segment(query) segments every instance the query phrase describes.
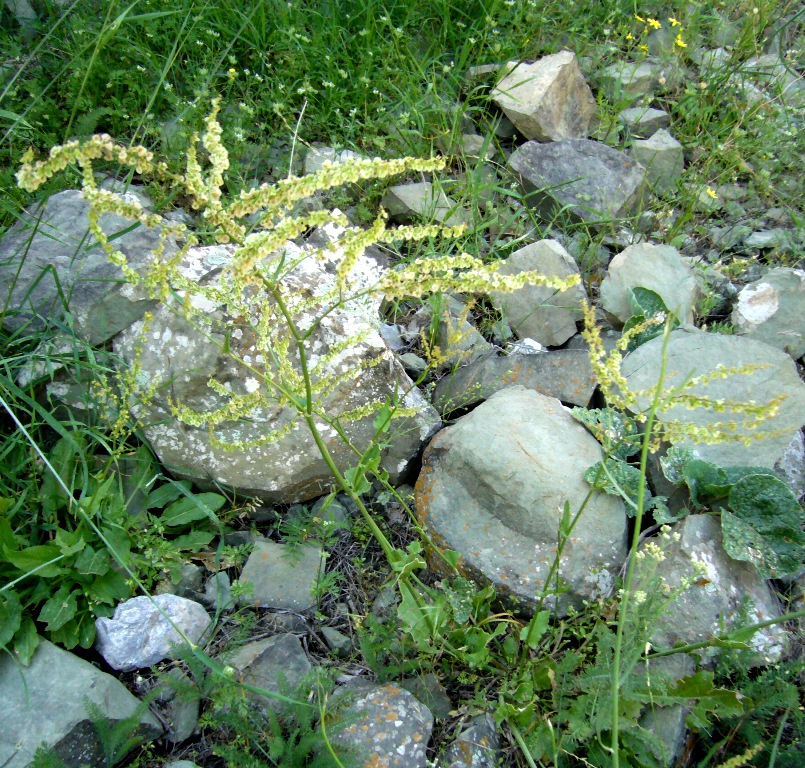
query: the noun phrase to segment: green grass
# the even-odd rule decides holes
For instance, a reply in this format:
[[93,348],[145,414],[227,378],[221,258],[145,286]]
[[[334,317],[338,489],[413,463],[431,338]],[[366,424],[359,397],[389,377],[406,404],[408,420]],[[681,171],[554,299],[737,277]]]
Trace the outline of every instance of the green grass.
[[[567,48],[576,52],[591,83],[602,66],[629,58],[640,59],[651,25],[634,17],[657,20],[667,30],[677,18],[685,44],[667,53],[668,64],[681,69],[654,101],[672,115],[671,133],[687,148],[684,182],[649,204],[658,221],[654,241],[705,243],[708,227],[735,218],[728,205],[733,185],[740,183],[747,216],[781,207],[802,237],[805,218],[803,105],[750,100],[733,84],[736,77],[754,77],[744,63],[776,40],[792,73],[803,72],[805,16],[795,1],[669,3],[589,0],[575,2],[360,0],[206,2],[193,0],[122,2],[78,0],[66,7],[40,0],[38,33],[27,40],[3,5],[0,22],[0,228],[10,227],[27,204],[59,189],[80,187],[79,173],[69,170],[33,196],[18,189],[14,176],[21,156],[30,146],[41,156],[56,144],[104,132],[123,144],[143,144],[181,171],[190,135],[201,130],[212,98],[221,95],[223,139],[232,156],[224,194],[298,173],[307,147],[315,143],[351,148],[371,157],[432,156],[438,140],[450,142],[461,133],[463,114],[489,135],[500,117],[487,96],[495,76],[468,83],[464,74],[474,65],[535,58]],[[662,611],[662,599],[631,606],[629,616],[614,597],[558,622],[540,614],[528,624],[494,612],[489,592],[479,592],[459,577],[402,589],[402,624],[368,615],[378,589],[395,571],[416,569],[419,539],[413,526],[398,532],[379,516],[356,523],[351,545],[327,536],[335,564],[316,619],[357,636],[352,662],[368,666],[382,681],[433,669],[462,707],[497,707],[508,766],[617,764],[608,752],[614,705],[623,711],[621,765],[654,765],[657,757],[633,726],[647,691],[636,670],[652,619]],[[112,353],[78,344],[70,353],[35,352],[51,331],[32,338],[3,331],[0,340],[0,391],[3,397],[0,455],[0,543],[59,548],[42,552],[60,559],[18,588],[27,622],[19,650],[29,649],[32,630],[70,646],[91,644],[88,620],[110,612],[115,600],[172,576],[191,553],[217,546],[209,557],[237,572],[237,559],[223,536],[250,526],[238,499],[211,516],[212,498],[178,485],[156,465],[125,413],[114,430],[77,412],[57,411],[42,390],[50,371],[23,388],[16,384],[19,371],[38,356],[49,367],[61,362],[75,381],[99,380],[113,369]],[[801,765],[802,695],[791,682],[802,667],[797,658],[757,675],[738,654],[723,661],[714,685],[726,689],[720,700],[696,710],[701,738],[694,757],[701,768],[723,764],[764,742],[755,766]],[[491,137],[502,181],[492,184],[477,176],[478,161],[455,157],[438,183],[472,213],[473,226],[456,245],[424,241],[396,254],[411,260],[461,248],[485,258],[502,257],[551,229],[521,207],[501,158],[507,142]],[[318,691],[321,717],[275,718],[262,730],[248,710],[238,731],[238,711],[209,704],[198,762],[300,766],[330,759],[321,731],[327,698]],[[365,225],[373,220],[388,181],[374,180],[361,189],[330,193],[328,199]],[[127,459],[135,463],[150,501],[146,533],[122,514],[131,499],[119,471]],[[129,570],[125,582],[99,583],[76,547],[79,536],[96,553],[116,552]],[[698,74],[689,57],[731,27],[731,56],[722,68]],[[256,620],[253,612],[219,618],[216,645],[247,640]],[[188,199],[164,184],[152,183],[148,189],[162,210],[185,206]],[[559,219],[553,225],[597,248],[603,236]],[[315,522],[279,528],[287,541],[320,536]],[[424,594],[444,624],[438,634],[415,602]],[[613,125],[621,105],[599,96],[600,120]],[[721,266],[734,278],[749,262],[729,253]],[[349,620],[337,608],[339,592],[346,592],[358,612]],[[581,263],[589,288],[601,278],[591,257]],[[610,676],[613,662],[619,665],[623,687],[614,699]],[[656,677],[653,690],[674,697],[673,681]],[[183,503],[184,524],[171,525],[170,504]],[[55,566],[66,569],[58,591],[46,575]],[[166,758],[156,749],[139,758],[149,768]],[[201,680],[208,660],[201,656],[187,662]],[[54,615],[56,606],[73,598],[75,613]],[[14,605],[0,601],[0,618],[14,615]],[[398,303],[400,318],[420,304]],[[725,318],[712,316],[712,328],[726,330]],[[0,558],[3,578],[18,573]],[[694,680],[700,692],[713,682],[704,676]],[[47,461],[55,465],[63,487],[48,472]],[[212,684],[202,695],[221,703]],[[701,204],[714,191],[712,210]],[[796,265],[796,253],[780,263]],[[561,537],[573,529],[568,517]]]

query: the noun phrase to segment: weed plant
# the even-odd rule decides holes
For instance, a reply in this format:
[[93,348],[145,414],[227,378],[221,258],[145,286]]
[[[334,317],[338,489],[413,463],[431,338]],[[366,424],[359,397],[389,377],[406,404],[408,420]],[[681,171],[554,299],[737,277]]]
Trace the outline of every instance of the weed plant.
[[[686,390],[651,392],[649,409],[632,421],[611,409],[585,421],[601,439],[608,457],[588,473],[592,487],[621,494],[636,519],[628,569],[620,592],[564,619],[551,616],[549,599],[561,588],[561,554],[583,509],[564,511],[551,580],[531,621],[495,611],[494,591],[478,588],[456,572],[457,553],[440,552],[451,575],[436,584],[423,573],[425,537],[396,547],[365,502],[373,483],[388,485],[379,463],[383,446],[399,403],[374,403],[375,441],[355,451],[351,467],[337,465],[320,436],[323,425],[342,426],[316,404],[330,380],[306,361],[307,334],[297,321],[302,310],[322,317],[374,289],[392,303],[452,289],[477,294],[506,286],[480,256],[490,249],[478,226],[468,233],[432,226],[388,230],[373,210],[389,174],[441,170],[443,161],[364,161],[298,180],[298,139],[347,146],[368,154],[430,156],[434,140],[461,134],[460,113],[450,105],[466,87],[461,78],[470,64],[533,58],[568,45],[602,65],[640,51],[648,19],[681,18],[688,48],[732,10],[740,32],[729,69],[665,94],[678,138],[696,150],[687,174],[692,184],[667,195],[659,231],[672,242],[700,215],[701,194],[739,179],[770,204],[783,204],[796,220],[802,199],[782,185],[798,151],[797,112],[767,103],[745,104],[730,82],[747,55],[760,53],[769,21],[797,11],[786,3],[757,2],[758,9],[640,7],[614,0],[567,5],[530,2],[414,3],[284,3],[252,0],[237,6],[192,2],[104,3],[102,13],[80,0],[66,12],[45,5],[41,37],[27,50],[6,14],[0,25],[0,43],[13,64],[0,81],[0,182],[11,194],[1,205],[8,225],[35,192],[82,185],[97,212],[113,210],[143,224],[163,226],[163,221],[96,188],[94,167],[146,182],[162,207],[194,205],[206,213],[197,235],[170,224],[189,249],[196,241],[233,243],[235,255],[225,287],[234,306],[250,290],[274,327],[261,326],[265,348],[277,353],[276,364],[252,371],[262,384],[258,397],[280,401],[312,432],[338,487],[358,505],[362,529],[380,546],[399,596],[395,615],[384,623],[369,615],[359,629],[360,657],[382,680],[432,668],[478,708],[494,707],[496,719],[516,747],[510,762],[521,765],[659,766],[668,764],[667,750],[640,718],[654,707],[681,704],[691,709],[689,724],[714,742],[699,765],[796,765],[803,726],[795,661],[754,676],[740,657],[724,659],[716,675],[701,671],[677,681],[653,666],[666,655],[699,649],[646,650],[651,628],[671,599],[653,573],[661,554],[636,557],[644,514],[661,523],[666,511],[645,485],[647,459],[662,437],[681,436],[681,425],[655,421],[661,406],[686,399]],[[188,485],[163,477],[139,442],[125,386],[119,402],[110,386],[106,397],[119,416],[117,432],[57,419],[17,382],[18,368],[32,358],[33,342],[3,338],[3,404],[15,422],[3,446],[0,642],[25,664],[38,642],[37,628],[64,645],[91,645],[93,621],[137,588],[150,589],[158,577],[222,534],[223,494],[194,494]],[[338,764],[328,740],[325,687],[311,709],[297,696],[283,698],[296,714],[259,719],[233,706],[245,689],[199,648],[194,663],[214,671],[211,704],[208,726],[225,732],[218,755],[236,765]],[[729,477],[682,456],[672,469],[703,508],[719,507],[723,526],[732,516],[738,544],[765,575],[782,575],[801,555],[801,508],[786,497],[788,549],[767,535],[752,504],[770,498],[746,487],[747,477]],[[356,217],[370,229],[344,228],[336,288],[306,305],[284,286],[297,264],[277,259],[277,248],[307,227],[346,220],[325,210],[301,217],[290,208],[300,198],[362,179],[369,185]],[[635,319],[615,356],[604,355],[592,324],[587,325],[596,371],[611,407],[635,405],[617,370],[618,354],[656,334],[671,332],[653,296],[635,293]],[[485,188],[457,190],[477,213],[479,192],[492,191],[501,206],[486,206],[484,224],[507,232],[491,248],[498,257],[545,226],[531,219],[506,221],[505,207],[518,196],[507,187]],[[410,259],[377,286],[356,283],[354,264],[369,243],[406,244]],[[156,259],[149,275],[127,274],[167,302],[176,290],[203,292],[182,280],[175,261]],[[137,489],[145,495],[145,527],[125,514],[132,497],[113,467],[136,451]],[[256,399],[230,398],[219,414],[197,414],[176,402],[177,417],[199,425],[248,414]],[[466,99],[477,125],[490,128],[493,120],[482,83]],[[18,158],[60,144],[62,149],[18,172],[23,192],[11,183]],[[63,361],[99,373],[104,366],[86,349]],[[742,627],[712,642],[743,648],[754,628]],[[770,408],[730,404],[761,428]],[[436,237],[459,237],[426,265]],[[94,232],[123,270],[127,263],[97,227]],[[749,484],[771,486],[778,502],[782,489],[755,471]],[[303,524],[284,532],[296,541],[309,535]],[[92,460],[97,453],[108,458],[99,472]],[[252,188],[254,178],[281,183]],[[203,317],[190,311],[187,319],[203,326]],[[716,437],[730,437],[729,423]]]

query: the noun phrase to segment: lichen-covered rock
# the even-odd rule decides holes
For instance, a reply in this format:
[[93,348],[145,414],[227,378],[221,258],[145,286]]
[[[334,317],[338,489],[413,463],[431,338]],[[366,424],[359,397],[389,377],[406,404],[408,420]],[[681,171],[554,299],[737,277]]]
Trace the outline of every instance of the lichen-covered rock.
[[[49,320],[62,321],[69,315],[77,335],[91,345],[101,344],[142,317],[155,304],[141,287],[134,288],[125,281],[121,269],[110,263],[105,252],[88,233],[90,205],[76,189],[50,195],[43,207],[32,205],[4,235],[0,244],[0,281],[8,295],[2,322],[5,327],[16,330],[26,327],[31,334],[41,329]],[[159,245],[160,231],[139,226],[117,236],[132,226],[130,221],[112,214],[103,214],[98,222],[117,250],[124,254],[135,271],[143,273],[152,259],[151,251]],[[175,240],[169,236],[165,242],[164,258],[168,258],[179,250]]]
[[[583,478],[584,472],[604,456],[600,445],[558,401],[516,385],[502,390],[437,435],[426,450],[416,489],[416,515],[437,546],[461,553],[460,572],[482,583],[492,583],[500,597],[521,611],[534,610],[553,560],[565,501],[575,513],[591,489]],[[560,615],[571,605],[609,593],[626,553],[626,516],[622,500],[596,491],[591,496],[572,533],[562,559],[562,578],[568,589],[557,598]],[[441,560],[433,556],[431,566],[438,570]]]

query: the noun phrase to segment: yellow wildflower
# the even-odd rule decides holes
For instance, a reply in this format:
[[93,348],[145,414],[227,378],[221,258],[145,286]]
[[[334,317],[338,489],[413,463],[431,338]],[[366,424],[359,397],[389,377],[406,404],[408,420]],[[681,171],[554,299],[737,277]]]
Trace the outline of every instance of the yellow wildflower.
[[647,55],[649,50],[647,45],[644,44],[637,47],[642,51]]
[[645,19],[636,14],[635,14],[634,18],[638,21],[642,23],[645,23]]
[[682,48],[686,48],[688,46],[687,45],[682,38],[681,33],[678,33],[675,40],[675,45],[678,47]]
[[708,196],[712,198],[713,199],[717,199],[718,197],[717,193],[712,188],[708,186],[706,190]]
[[646,23],[650,26],[655,29],[660,29],[662,25],[661,24],[658,20],[651,18],[647,18]]
[[671,23],[672,27],[681,27],[681,22],[680,22],[676,19],[672,17],[669,17],[668,20]]

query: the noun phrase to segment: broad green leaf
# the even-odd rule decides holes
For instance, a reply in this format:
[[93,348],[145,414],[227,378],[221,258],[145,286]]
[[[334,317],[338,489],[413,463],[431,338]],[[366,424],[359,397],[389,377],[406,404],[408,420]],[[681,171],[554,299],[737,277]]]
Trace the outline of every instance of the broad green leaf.
[[96,638],[96,628],[94,619],[90,614],[85,612],[76,620],[78,624],[77,630],[78,642],[79,646],[85,649],[91,648]]
[[162,509],[186,494],[184,492],[190,492],[192,485],[189,481],[178,481],[165,484],[155,489],[148,494],[145,504],[146,509]]
[[612,458],[625,459],[637,452],[640,447],[640,439],[638,426],[634,420],[628,416],[611,408],[597,409],[590,409],[575,407],[570,411],[574,418],[582,423],[597,439]]
[[214,532],[196,531],[191,531],[188,533],[170,540],[171,547],[181,551],[187,551],[196,552],[208,545],[216,535]]
[[23,620],[20,628],[16,633],[14,637],[13,646],[14,651],[19,661],[23,666],[27,666],[40,642],[41,638],[39,636],[34,622],[30,616],[26,616]]
[[539,646],[542,638],[549,628],[550,611],[540,611],[534,615],[526,626],[521,630],[520,637],[521,642],[526,642],[530,648],[535,649]]
[[404,551],[397,549],[392,550],[389,556],[389,564],[393,571],[399,574],[398,579],[404,579],[414,571],[426,568],[426,563],[420,553],[421,549],[421,544],[418,549],[416,546],[420,542],[413,542],[408,546],[408,551]]
[[11,524],[7,519],[0,517],[0,553],[5,547],[12,551],[18,550],[19,545],[18,538],[14,533]]
[[89,489],[89,495],[85,495],[80,499],[79,504],[82,509],[89,518],[94,520],[98,515],[104,502],[109,502],[112,497],[116,497],[114,506],[122,507],[123,505],[116,488],[112,488],[115,481],[115,476],[108,476],[100,485],[93,489]]
[[371,489],[371,484],[366,478],[364,469],[361,466],[348,469],[344,474],[345,479],[349,485],[357,495],[362,495],[368,493]]
[[13,500],[5,497],[0,497],[0,517],[5,516],[14,505]]
[[75,616],[77,610],[76,591],[71,591],[67,585],[63,585],[42,607],[38,616],[39,620],[47,623],[46,629],[50,632],[56,631],[62,627]]
[[678,699],[690,700],[691,712],[687,719],[688,726],[697,729],[704,729],[708,727],[711,715],[721,719],[742,714],[744,710],[744,704],[751,709],[751,701],[745,698],[741,699],[736,692],[721,688],[716,688],[713,684],[713,672],[699,671],[692,675],[682,679],[669,691],[669,695]]
[[700,507],[726,497],[730,491],[731,485],[724,470],[720,467],[712,463],[698,459],[691,459],[685,466],[683,473],[684,480],[688,486],[693,504]]
[[69,621],[57,630],[50,632],[50,639],[53,643],[62,645],[65,649],[70,650],[74,648],[79,643],[80,635],[79,637],[80,626],[78,621],[74,618]]
[[[631,503],[626,505],[626,511],[629,516],[635,516],[639,490],[642,480],[640,470],[624,461],[606,458],[605,462],[598,462],[587,470],[584,475],[585,481],[591,484],[596,490],[602,490],[608,494],[623,497],[624,494]],[[643,500],[648,500],[651,495],[649,490],[646,486]]]
[[732,487],[728,503],[731,511],[723,510],[721,518],[724,537],[723,545],[728,554],[735,559],[752,562],[764,578],[778,578],[797,570],[805,559],[805,535],[802,530],[805,514],[788,486],[774,476],[764,475],[746,475]]
[[25,574],[35,572],[37,576],[44,578],[51,578],[63,574],[63,569],[55,565],[65,558],[57,546],[53,545],[38,545],[15,551],[11,551],[7,548],[3,548],[3,559],[9,562]]
[[476,591],[475,585],[470,581],[462,577],[456,577],[455,579],[442,581],[442,587],[452,612],[453,618],[457,624],[462,625],[468,622],[472,614],[473,608],[473,601]]
[[58,527],[54,541],[56,545],[65,556],[69,556],[80,552],[86,545],[80,530],[68,531]]
[[169,506],[161,515],[160,520],[166,525],[172,527],[183,525],[192,522],[207,519],[226,503],[226,498],[220,494],[208,492],[193,495],[178,500]]
[[461,559],[461,553],[457,551],[453,550],[445,550],[441,553],[443,557],[446,561],[454,570],[458,570],[458,565]]
[[647,319],[669,311],[662,297],[655,291],[640,286],[630,289],[629,299],[631,312],[635,315],[644,315]]
[[97,552],[91,547],[87,546],[81,553],[76,560],[73,566],[79,574],[88,575],[88,574],[103,575],[109,569],[110,563],[109,556],[105,551]]
[[13,590],[7,590],[4,592],[0,593],[0,648],[6,647],[19,629],[22,621],[22,608],[17,595]]
[[767,475],[775,478],[779,477],[772,469],[764,467],[752,466],[731,466],[723,468],[729,482],[733,485],[743,478],[749,475]]
[[[86,455],[87,445],[85,438],[80,435],[69,435],[58,440],[48,455],[49,462],[66,487],[71,490],[75,487],[74,474],[84,455]],[[42,505],[46,515],[53,516],[61,508],[69,503],[69,497],[51,471],[46,468],[43,477],[41,489],[42,497]]]
[[106,573],[97,577],[87,589],[87,593],[90,598],[97,601],[111,605],[115,605],[119,602],[128,598],[131,593],[131,589],[127,583],[126,578],[116,571],[110,568]]
[[128,562],[130,554],[131,540],[128,534],[123,528],[116,526],[105,526],[100,529],[105,543],[114,562],[118,563],[121,559],[124,564]]
[[691,448],[685,447],[671,446],[666,452],[664,456],[660,458],[660,465],[663,473],[667,480],[677,487],[685,483],[684,470],[687,464],[695,458],[695,453]]

